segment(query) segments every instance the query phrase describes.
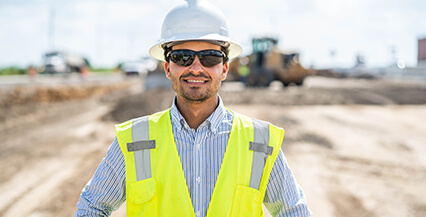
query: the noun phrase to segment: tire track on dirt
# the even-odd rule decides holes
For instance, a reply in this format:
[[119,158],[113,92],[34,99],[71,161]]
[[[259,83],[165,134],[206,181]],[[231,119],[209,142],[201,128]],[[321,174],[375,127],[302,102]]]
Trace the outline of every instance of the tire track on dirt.
[[[47,152],[45,156],[41,155],[30,158],[30,161],[19,162],[24,165],[21,170],[14,172],[12,176],[3,183],[0,188],[1,193],[0,215],[5,217],[10,216],[29,216],[32,211],[50,199],[50,197],[54,192],[59,190],[58,187],[68,179],[72,178],[74,172],[77,168],[80,162],[84,160],[84,155],[81,151],[90,152],[102,147],[104,140],[92,140],[91,135],[102,135],[105,123],[100,122],[100,117],[109,111],[110,107],[99,103],[95,98],[86,102],[90,104],[94,103],[98,106],[92,106],[93,110],[87,110],[76,115],[67,116],[60,122],[54,122],[44,126],[55,130],[46,131],[36,130],[32,133],[48,139],[38,141],[28,146],[29,151],[38,149],[39,144]],[[113,136],[107,136],[103,136],[112,140]],[[113,134],[113,128],[110,134]]]

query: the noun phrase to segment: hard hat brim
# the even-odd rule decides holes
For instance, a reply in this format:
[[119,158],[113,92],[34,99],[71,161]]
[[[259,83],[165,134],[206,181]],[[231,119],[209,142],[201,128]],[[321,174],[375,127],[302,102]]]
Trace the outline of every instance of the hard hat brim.
[[235,57],[239,56],[242,52],[242,47],[236,43],[234,42],[228,37],[217,34],[206,34],[208,35],[204,35],[197,37],[188,38],[187,35],[179,35],[165,40],[161,40],[159,41],[153,46],[149,49],[149,54],[154,58],[161,61],[165,61],[164,56],[164,51],[162,47],[163,44],[172,42],[187,41],[218,41],[227,42],[231,45],[228,47],[229,51],[229,56],[228,54],[229,59],[235,58]]

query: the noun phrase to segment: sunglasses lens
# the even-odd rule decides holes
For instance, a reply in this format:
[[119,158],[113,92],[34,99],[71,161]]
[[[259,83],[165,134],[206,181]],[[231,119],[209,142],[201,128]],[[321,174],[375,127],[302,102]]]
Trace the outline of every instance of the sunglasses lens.
[[189,66],[193,63],[194,57],[194,55],[188,51],[182,50],[178,50],[176,51],[172,51],[170,55],[170,60],[175,63],[181,66]]
[[211,67],[220,63],[223,61],[224,55],[221,51],[215,50],[205,50],[197,52],[189,50],[173,50],[170,54],[170,60],[175,63],[181,66],[190,66],[193,62],[195,58],[196,55],[198,55],[201,63],[204,67]]
[[199,54],[200,61],[204,67],[211,67],[220,63],[223,61],[224,56],[220,51],[212,50],[204,50],[206,51],[201,51]]

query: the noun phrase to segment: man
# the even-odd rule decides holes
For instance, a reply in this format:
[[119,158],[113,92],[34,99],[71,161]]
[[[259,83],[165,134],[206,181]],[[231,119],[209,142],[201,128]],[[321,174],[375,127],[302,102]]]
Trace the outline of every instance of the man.
[[228,58],[239,56],[242,48],[228,37],[226,20],[221,12],[212,5],[204,1],[189,0],[170,11],[163,22],[162,31],[162,39],[150,49],[150,54],[155,58],[165,61],[164,66],[166,75],[170,80],[176,96],[170,109],[162,112],[128,121],[116,126],[117,136],[93,177],[82,191],[76,216],[108,216],[126,200],[127,216],[263,216],[262,202],[273,216],[311,216],[302,191],[296,182],[280,148],[285,134],[282,129],[265,122],[249,118],[225,108],[218,92],[222,81],[226,78],[228,70]]

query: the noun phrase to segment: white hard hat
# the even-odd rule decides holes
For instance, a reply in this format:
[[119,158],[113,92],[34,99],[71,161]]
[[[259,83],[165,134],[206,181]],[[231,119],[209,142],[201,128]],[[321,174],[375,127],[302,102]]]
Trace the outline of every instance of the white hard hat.
[[166,16],[162,24],[161,39],[153,46],[149,50],[150,55],[156,59],[164,61],[164,51],[163,46],[170,46],[187,41],[206,41],[212,43],[223,45],[228,47],[229,53],[228,57],[231,59],[241,54],[242,50],[241,46],[228,37],[228,27],[226,19],[223,13],[216,7],[207,1],[201,0],[187,0],[173,8]]

